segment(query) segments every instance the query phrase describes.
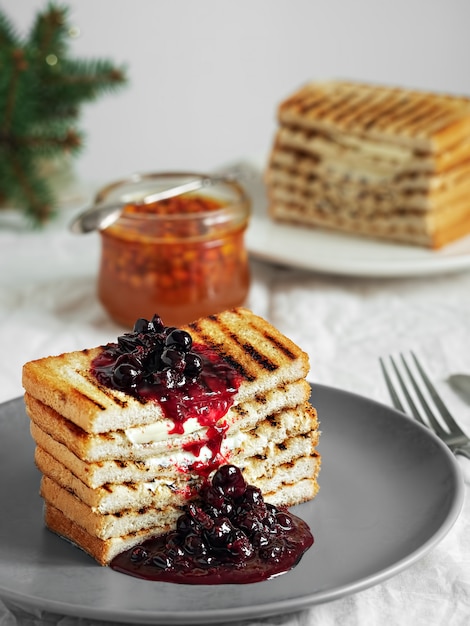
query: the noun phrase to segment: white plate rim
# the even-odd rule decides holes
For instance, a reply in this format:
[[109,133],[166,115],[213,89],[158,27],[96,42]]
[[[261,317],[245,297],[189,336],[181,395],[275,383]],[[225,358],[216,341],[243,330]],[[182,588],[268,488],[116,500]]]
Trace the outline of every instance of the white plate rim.
[[249,253],[253,258],[271,263],[329,274],[360,277],[406,277],[441,274],[448,272],[463,271],[470,268],[470,235],[446,246],[438,250],[434,250],[339,232],[321,228],[312,228],[273,221],[268,215],[266,193],[263,181],[263,165],[266,161],[258,157],[254,158],[247,157],[223,168],[240,173],[240,178],[252,200],[252,218],[246,233],[246,246]]

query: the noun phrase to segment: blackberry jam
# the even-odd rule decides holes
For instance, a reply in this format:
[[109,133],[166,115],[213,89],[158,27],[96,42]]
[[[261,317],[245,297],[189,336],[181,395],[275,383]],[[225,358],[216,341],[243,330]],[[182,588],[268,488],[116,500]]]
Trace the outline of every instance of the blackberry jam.
[[217,354],[206,346],[193,343],[191,335],[182,329],[165,326],[159,316],[155,314],[150,320],[141,317],[135,322],[133,331],[119,336],[117,342],[106,344],[101,353],[92,361],[91,371],[101,384],[127,393],[142,401],[158,401],[165,416],[173,424],[169,434],[183,435],[185,431],[185,423],[190,419],[195,419],[206,431],[203,437],[184,446],[185,450],[197,458],[203,445],[210,450],[211,456],[204,461],[196,460],[189,470],[201,476],[206,476],[225,461],[220,451],[227,427],[223,418],[232,405],[241,381],[239,373]]
[[[183,434],[185,421],[194,417],[207,431],[204,439],[186,444],[185,449],[193,453],[196,460],[187,470],[202,477],[202,487],[196,497],[192,494],[177,522],[175,530],[165,535],[150,539],[115,557],[110,566],[117,571],[149,580],[191,584],[251,583],[269,579],[294,567],[313,542],[313,537],[306,523],[288,511],[265,502],[262,493],[257,487],[247,484],[240,468],[226,463],[221,454],[221,446],[227,427],[223,417],[232,404],[241,381],[240,375],[225,361],[205,346],[193,344],[191,335],[182,329],[165,326],[157,314],[150,319],[138,318],[132,332],[119,336],[117,342],[107,344],[92,363],[92,372],[101,384],[124,391],[142,401],[158,401],[165,415],[173,425],[171,433]],[[202,462],[197,460],[202,445],[210,449],[212,457]]]
[[198,585],[229,584],[243,584],[263,581],[288,571],[298,563],[306,550],[312,546],[314,540],[307,523],[288,511],[265,502],[260,490],[246,483],[240,469],[232,465],[223,465],[214,474],[211,481],[207,480],[201,490],[199,500],[188,503],[178,521],[174,531],[146,541],[117,556],[111,563],[111,568],[119,572],[147,580]]
[[158,315],[154,315],[151,320],[141,318],[135,323],[133,332],[119,336],[117,342],[107,344],[99,355],[93,360],[91,370],[101,384],[124,391],[142,401],[153,400],[158,401],[166,417],[173,422],[174,426],[170,434],[184,434],[184,422],[191,418],[196,418],[201,426],[214,427],[232,405],[241,380],[237,371],[205,345],[193,344],[190,334],[178,328],[165,326]]

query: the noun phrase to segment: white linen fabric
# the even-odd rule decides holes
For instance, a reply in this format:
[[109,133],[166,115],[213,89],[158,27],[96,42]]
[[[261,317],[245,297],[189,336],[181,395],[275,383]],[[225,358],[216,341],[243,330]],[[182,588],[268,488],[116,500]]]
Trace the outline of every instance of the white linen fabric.
[[[470,372],[470,271],[429,277],[373,279],[330,276],[267,264],[252,260],[253,279],[247,306],[268,319],[309,353],[311,361],[310,381],[345,389],[390,404],[390,400],[378,364],[378,356],[413,348],[421,356],[444,398],[464,429],[470,432],[470,408],[444,382],[451,373]],[[68,234],[60,221],[42,231],[29,232],[0,221],[0,403],[21,395],[21,366],[28,360],[52,354],[98,345],[114,339],[123,330],[110,320],[96,297],[96,277],[99,255],[99,236],[93,235],[79,237]],[[462,513],[452,529],[439,545],[413,566],[383,583],[351,596],[292,614],[244,622],[244,626],[375,626],[379,624],[468,626],[470,620],[470,461],[458,459],[465,478],[466,497]],[[97,621],[50,614],[0,602],[0,626],[51,624],[63,626],[99,626]]]

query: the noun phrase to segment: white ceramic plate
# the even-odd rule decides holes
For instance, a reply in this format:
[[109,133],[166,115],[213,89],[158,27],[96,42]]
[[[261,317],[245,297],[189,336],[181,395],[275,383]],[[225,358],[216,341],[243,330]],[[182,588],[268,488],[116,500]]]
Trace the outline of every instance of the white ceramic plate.
[[242,175],[243,183],[253,200],[253,215],[246,237],[246,245],[249,252],[253,257],[278,264],[339,275],[348,275],[360,277],[399,277],[437,274],[470,268],[470,235],[437,251],[401,244],[387,242],[320,229],[309,228],[273,222],[268,216],[266,209],[266,197],[261,170],[257,160],[252,161],[246,160],[232,166],[235,171],[239,169]]
[[270,581],[246,585],[194,586],[142,581],[99,566],[89,556],[45,529],[42,518],[42,502],[38,495],[39,475],[33,464],[34,448],[21,398],[0,405],[0,500],[3,504],[0,528],[0,597],[27,609],[42,610],[55,614],[122,622],[157,624],[207,624],[285,613],[354,593],[381,582],[403,570],[419,559],[441,540],[457,519],[463,500],[463,482],[458,465],[446,447],[426,429],[392,409],[357,395],[322,386],[314,386],[312,400],[320,415],[322,432],[321,449],[323,461],[320,477],[321,491],[315,500],[295,508],[295,512],[308,522],[315,537],[314,545],[293,570]]

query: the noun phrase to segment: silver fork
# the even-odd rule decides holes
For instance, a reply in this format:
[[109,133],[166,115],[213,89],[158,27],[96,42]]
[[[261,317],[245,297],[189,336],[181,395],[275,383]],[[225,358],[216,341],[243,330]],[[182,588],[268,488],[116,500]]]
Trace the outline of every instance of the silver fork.
[[[403,354],[399,354],[404,373],[401,372],[396,360],[389,356],[389,361],[407,404],[409,410],[415,419],[435,432],[450,449],[455,454],[460,454],[470,459],[470,439],[461,429],[455,421],[415,355],[412,351],[411,356],[422,380],[429,393],[434,408],[430,407],[430,403],[422,393],[422,389],[407,362]],[[380,358],[380,364],[394,407],[402,412],[407,413],[396,387],[393,382],[393,378],[389,373],[384,359]],[[442,419],[438,419],[436,410]],[[419,410],[418,401],[422,410]]]

